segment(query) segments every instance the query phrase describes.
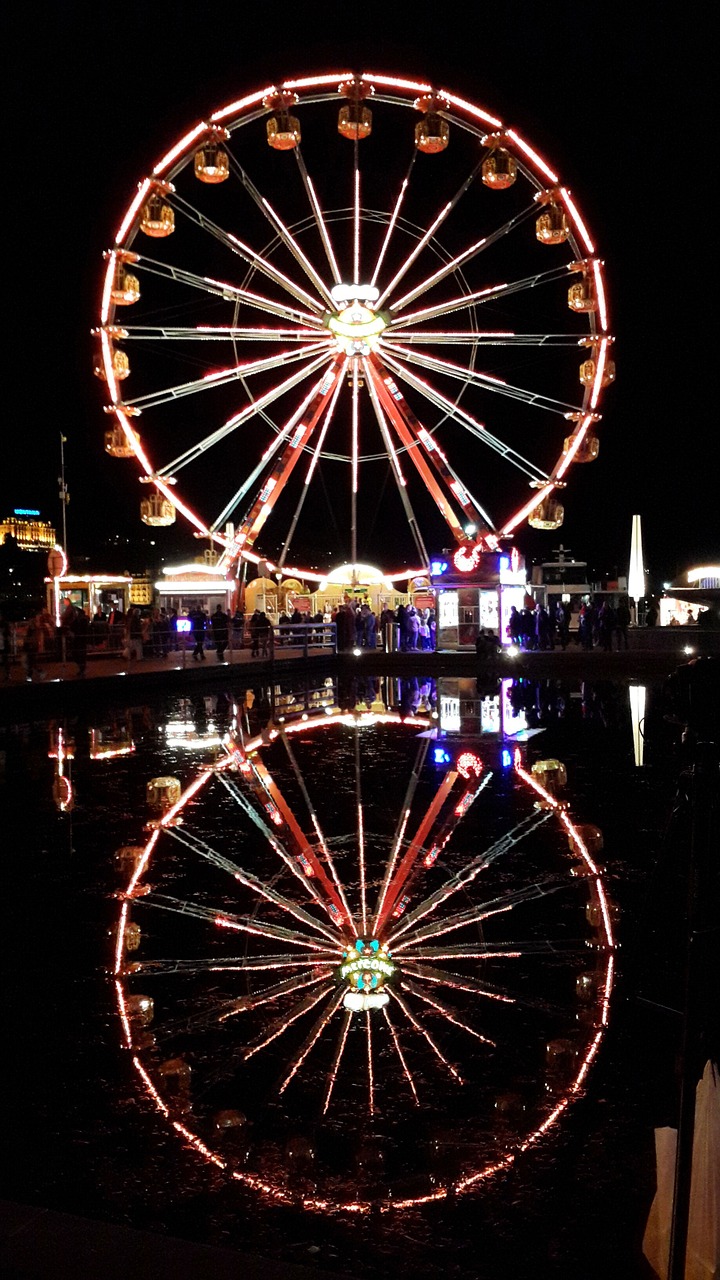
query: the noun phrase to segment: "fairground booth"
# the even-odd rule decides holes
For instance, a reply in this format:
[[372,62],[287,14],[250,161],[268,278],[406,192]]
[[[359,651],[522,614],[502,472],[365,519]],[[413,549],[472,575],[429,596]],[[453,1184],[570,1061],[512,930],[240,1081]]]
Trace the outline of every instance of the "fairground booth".
[[515,547],[506,552],[484,552],[476,548],[462,548],[432,558],[430,566],[431,583],[436,596],[437,614],[437,649],[457,650],[474,648],[478,633],[490,630],[502,644],[509,644],[507,626],[512,607],[522,609],[527,591],[525,561]]

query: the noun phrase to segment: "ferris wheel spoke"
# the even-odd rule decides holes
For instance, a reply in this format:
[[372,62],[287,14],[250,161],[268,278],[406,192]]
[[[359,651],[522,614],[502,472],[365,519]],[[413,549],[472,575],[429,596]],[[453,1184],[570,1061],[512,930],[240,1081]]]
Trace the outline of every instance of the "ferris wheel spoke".
[[347,356],[337,355],[325,376],[307,411],[292,438],[287,444],[245,518],[235,538],[235,546],[238,552],[244,553],[254,542],[276,503],[284,486],[299,460],[331,398],[337,381],[343,376],[347,363]]
[[327,1026],[332,1017],[339,1007],[344,997],[344,991],[341,987],[335,994],[314,1024],[297,1053],[291,1061],[289,1069],[278,1087],[277,1094],[282,1095],[289,1084],[298,1071]]
[[320,353],[326,358],[329,345],[327,341],[309,343],[298,349],[281,352],[252,361],[239,363],[229,368],[210,373],[192,381],[163,389],[124,401],[124,407],[145,410],[169,403],[184,397],[206,391],[271,370],[302,361],[311,360]]
[[226,301],[234,301],[290,321],[322,331],[322,323],[319,317],[310,312],[303,311],[226,281],[221,281],[211,277],[204,277],[160,261],[139,254],[136,267],[143,272],[194,288],[212,296],[217,296]]
[[320,973],[308,977],[306,973],[285,980],[251,994],[232,1001],[225,1002],[224,1011],[217,1016],[217,1021],[223,1022],[244,1012],[254,1010],[287,995],[316,984],[327,979],[331,976],[332,970],[326,966]]
[[245,972],[295,968],[306,969],[310,966],[321,966],[327,963],[324,959],[318,958],[299,957],[295,955],[274,954],[257,957],[240,956],[221,958],[215,956],[190,960],[178,959],[163,959],[135,961],[133,972],[151,976],[180,976],[211,972]]
[[468,925],[476,925],[498,914],[509,912],[517,905],[546,896],[564,887],[564,882],[549,881],[544,884],[532,884],[504,894],[499,898],[480,903],[475,907],[439,921],[435,921],[414,933],[409,934],[393,949],[397,954],[411,948],[415,948],[430,939],[440,937],[448,933]]
[[291,294],[296,300],[316,311],[322,311],[322,306],[314,298],[266,259],[233,234],[223,229],[189,203],[176,195],[173,201],[174,205],[181,210],[186,217],[211,235],[250,266]]
[[458,1016],[456,1011],[439,999],[433,998],[421,990],[416,983],[406,979],[401,983],[402,989],[407,991],[416,998],[424,1002],[447,1021],[464,1030],[475,1038],[492,1047],[496,1047],[496,1042],[480,1033],[470,1026]]
[[383,348],[383,360],[398,376],[431,403],[444,411],[457,423],[524,474],[532,481],[548,481],[549,477],[542,469],[506,444],[465,409],[444,395],[425,379],[421,379],[404,364],[389,355],[387,349]]
[[366,1009],[365,1020],[366,1052],[367,1064],[368,1086],[368,1110],[371,1117],[375,1114],[374,1094],[374,1067],[373,1058],[372,1027],[370,1015],[370,1011]]
[[279,236],[305,274],[311,281],[326,305],[333,309],[334,305],[330,291],[300,246],[290,230],[284,223],[268,200],[262,195],[239,163],[234,159],[234,166],[240,177],[241,182],[263,215]]
[[357,823],[357,840],[361,920],[364,938],[367,937],[368,919],[367,903],[366,860],[364,822],[361,781],[359,728],[356,724],[354,738],[354,760],[355,792]]
[[[255,789],[262,804],[264,794],[271,798],[271,804],[285,820],[288,834],[296,849],[296,857],[290,854],[279,837],[279,832],[272,832],[234,782],[223,775],[221,780],[228,791],[265,836],[270,846],[303,887],[303,891],[319,906],[327,912],[329,903],[334,907],[339,920],[343,920],[343,904],[336,905],[334,893],[312,847],[306,839],[294,818],[288,823],[286,817],[287,807],[274,783],[270,781],[267,787],[261,776]],[[338,935],[331,933],[332,942],[338,942]],[[318,878],[323,886],[324,892],[317,885]],[[307,876],[308,867],[312,874]]]
[[493,376],[431,355],[420,354],[400,344],[393,344],[393,351],[397,358],[460,381],[465,385],[472,384],[488,392],[520,401],[530,406],[546,410],[565,417],[570,413],[577,414],[582,412],[581,406],[554,399],[526,389],[517,387]]
[[166,1042],[181,1035],[213,1028],[245,1010],[252,1010],[281,997],[325,980],[331,975],[332,971],[325,962],[324,972],[307,977],[307,973],[284,981],[257,993],[256,995],[214,1002],[209,1008],[161,1024],[155,1032],[158,1043]]
[[403,180],[388,224],[387,229],[375,267],[371,281],[372,286],[377,286],[377,279],[383,263],[407,193],[416,156],[416,152],[414,151],[406,174]]
[[377,304],[378,308],[382,307],[412,265],[427,246],[450,214],[455,209],[465,193],[469,190],[475,178],[482,168],[482,159],[473,168],[451,199],[445,204],[382,292]]
[[342,278],[337,263],[322,210],[312,182],[308,173],[300,147],[298,145],[295,149],[295,156],[302,179],[310,204],[315,222],[320,235],[333,278],[336,284],[341,283]]
[[[224,523],[238,508],[247,494],[254,490],[259,479],[268,467],[269,463],[282,446],[318,392],[323,379],[314,384],[301,403],[263,453],[257,465],[248,475],[240,487],[212,523],[211,529],[218,530]],[[299,378],[295,377],[291,385],[296,385],[312,372],[330,363],[324,359],[318,361]],[[248,408],[245,420],[256,412],[262,412],[265,407],[261,399],[253,404],[253,412]],[[279,392],[276,388],[273,398],[277,400]],[[287,384],[282,389],[288,389]]]
[[436,820],[441,809],[446,802],[459,775],[453,769],[447,771],[431,802],[422,818],[415,834],[410,840],[404,856],[394,871],[386,890],[383,907],[378,916],[378,931],[381,931],[397,906],[403,890],[423,850],[424,841]]
[[319,992],[307,995],[291,1009],[287,1015],[282,1015],[273,1020],[262,1035],[245,1048],[242,1053],[242,1058],[246,1061],[275,1040],[287,1030],[290,1026],[322,1000],[333,989],[331,983],[327,982],[321,988]]
[[431,967],[426,964],[418,964],[408,959],[403,961],[403,972],[413,977],[436,985],[445,986],[451,990],[468,992],[496,1002],[508,1004],[518,1004],[517,1000],[493,985],[472,978],[468,976]]
[[531,216],[537,216],[537,207],[534,200],[531,204],[492,233],[475,242],[466,249],[429,276],[405,295],[391,304],[389,309],[395,316],[417,298],[423,295],[458,269],[466,265],[525,222]]
[[556,346],[576,348],[588,344],[588,340],[578,337],[577,333],[532,334],[518,333],[512,331],[492,330],[403,330],[396,332],[391,328],[384,331],[382,338],[383,344],[389,344],[394,348],[400,342],[415,345],[445,345],[458,346],[462,345],[483,346]]
[[[171,477],[198,458],[205,452],[221,441],[244,424],[328,363],[328,356],[324,352],[314,358],[305,366],[266,392],[230,418],[219,428],[167,464],[157,470],[157,474],[162,477]],[[215,528],[219,525],[220,521],[216,521]]]
[[328,926],[316,919],[296,903],[265,884],[257,877],[237,864],[221,855],[183,828],[169,828],[170,833],[175,839],[212,864],[228,874],[239,883],[259,897],[264,898],[335,944],[338,936]]
[[386,418],[378,398],[374,383],[366,366],[367,362],[363,360],[371,403],[381,434],[408,524],[421,564],[429,563],[429,556],[409,497],[407,483],[402,470],[397,452],[393,445]]
[[415,1016],[404,999],[399,994],[396,989],[390,988],[392,997],[397,1003],[405,1016],[419,1035],[423,1037],[437,1058],[458,1084],[462,1085],[464,1082],[459,1072],[444,1055],[429,1033]]
[[476,946],[466,945],[427,947],[423,949],[414,949],[421,944],[414,944],[412,953],[408,958],[413,963],[443,960],[469,960],[478,961],[516,959],[532,955],[539,955],[553,957],[583,954],[586,949],[586,942],[582,939],[564,940],[561,945],[548,940],[499,943],[483,943]]
[[241,916],[224,910],[203,906],[167,895],[154,894],[137,901],[144,907],[149,907],[163,910],[205,921],[225,929],[252,934],[271,940],[280,940],[286,943],[318,952],[327,953],[328,945],[295,929],[292,930],[247,916]]
[[342,388],[342,381],[338,379],[330,402],[328,406],[318,440],[309,464],[293,518],[278,560],[278,566],[281,570],[285,564],[296,528],[305,502],[309,492],[309,487],[322,450],[323,444],[332,420],[339,395]]
[[351,929],[356,932],[355,921],[349,908],[343,886],[338,874],[315,809],[290,744],[288,734],[283,731],[280,735],[293,771],[308,809],[309,816],[315,830],[326,864],[329,869]]
[[429,747],[429,739],[424,739],[420,743],[396,827],[390,856],[387,863],[380,893],[374,915],[373,930],[373,935],[377,935],[379,922],[382,915],[384,903],[402,845],[406,828],[409,820],[412,804],[422,769],[424,766]]
[[322,1116],[327,1113],[340,1065],[346,1045],[352,1015],[352,1011],[346,1011],[340,1030],[332,1063],[327,1075],[322,1110]]
[[[368,386],[373,407],[395,477],[407,520],[422,564],[429,564],[428,548],[426,547],[407,492],[407,485],[397,455],[388,431],[387,424],[374,382],[368,371]],[[442,459],[450,479],[452,492],[465,494],[469,501],[488,530],[495,529],[492,518],[463,483],[443,453]],[[439,454],[439,446],[433,442],[434,448]]]
[[415,1082],[402,1050],[396,1029],[387,1011],[384,1007],[383,1012],[392,1040],[397,1056],[399,1060],[405,1077],[409,1085],[416,1105],[420,1106],[420,1101]]
[[409,457],[458,543],[462,544],[466,539],[462,525],[451,504],[456,503],[467,520],[475,521],[479,508],[449,464],[446,456],[435,439],[418,420],[376,353],[367,364],[380,403],[406,449]]
[[536,811],[516,825],[511,831],[501,837],[482,853],[472,860],[429,895],[404,918],[403,922],[388,939],[387,946],[394,946],[400,936],[404,935],[417,923],[458,891],[469,885],[483,869],[514,848],[552,816],[549,811]]
[[124,325],[123,330],[123,341],[134,341],[152,340],[214,342],[222,341],[281,342],[289,341],[306,343],[317,340],[319,332],[315,329],[295,327],[289,328],[272,328],[265,326],[248,327],[199,325],[194,327],[185,327],[166,325],[151,326],[147,325]]
[[572,269],[572,264],[548,270],[515,281],[502,283],[456,297],[445,302],[430,306],[392,320],[392,330],[398,330],[408,325],[423,322],[493,300],[500,297],[505,297],[565,278]]

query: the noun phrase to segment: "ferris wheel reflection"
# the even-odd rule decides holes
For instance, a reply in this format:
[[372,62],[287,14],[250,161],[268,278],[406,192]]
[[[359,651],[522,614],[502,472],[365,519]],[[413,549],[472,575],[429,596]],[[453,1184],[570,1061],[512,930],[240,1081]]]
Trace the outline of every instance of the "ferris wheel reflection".
[[[462,696],[457,719],[445,700],[457,696],[429,682],[372,681],[340,687],[330,682],[306,698],[247,696],[232,705],[231,723],[214,755],[182,781],[167,775],[148,782],[149,823],[145,840],[117,851],[124,878],[112,968],[122,1039],[145,1095],[191,1148],[229,1177],[274,1198],[325,1211],[401,1208],[477,1187],[545,1135],[582,1091],[607,1027],[614,973],[615,915],[598,861],[603,834],[571,816],[562,761],[532,758],[527,733],[502,687],[469,734]],[[506,732],[487,731],[498,716]]]

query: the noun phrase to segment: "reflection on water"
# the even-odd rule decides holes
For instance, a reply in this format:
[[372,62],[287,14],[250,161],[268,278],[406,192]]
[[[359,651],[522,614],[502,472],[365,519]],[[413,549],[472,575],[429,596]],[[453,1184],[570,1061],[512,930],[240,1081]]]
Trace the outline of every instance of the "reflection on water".
[[285,704],[282,713],[253,733],[247,708],[236,707],[220,754],[179,784],[167,776],[149,783],[151,804],[161,811],[144,842],[121,848],[118,858],[126,874],[116,938],[114,974],[122,1034],[143,1090],[197,1154],[253,1188],[309,1208],[366,1210],[378,1199],[398,1209],[470,1188],[507,1166],[556,1122],[583,1085],[607,1024],[613,973],[612,909],[594,856],[603,845],[598,830],[577,825],[565,796],[566,771],[559,760],[528,761],[516,744],[510,761],[487,739],[479,756],[474,735],[449,738],[433,719],[434,692],[426,689],[414,714],[388,708],[377,688],[347,711],[329,693],[320,709],[307,711]]
[[[51,802],[57,817],[45,817],[48,866],[34,886],[38,915],[56,944],[38,950],[38,987],[53,984],[60,937],[85,993],[75,1022],[91,1047],[70,1048],[67,1004],[53,1022],[52,1054],[61,1078],[78,1051],[86,1066],[98,1056],[123,1114],[106,1168],[66,1205],[81,1213],[101,1199],[107,1213],[126,1132],[136,1132],[154,1111],[156,1158],[168,1162],[163,1133],[193,1167],[193,1194],[218,1198],[220,1185],[248,1189],[259,1208],[269,1201],[316,1209],[387,1209],[491,1195],[493,1185],[544,1151],[551,1171],[588,1106],[613,1075],[613,976],[625,925],[615,901],[637,913],[637,875],[622,836],[630,806],[641,824],[643,773],[632,774],[634,721],[626,685],[569,685],[555,681],[402,680],[384,677],[302,687],[264,685],[98,714],[89,725],[77,719],[8,731],[3,740],[8,781],[28,780],[40,811]],[[40,1152],[11,1194],[31,1198],[33,1177],[47,1195],[53,1161]],[[75,1081],[75,1132],[93,1133],[90,1074]],[[139,1175],[144,1200],[153,1196],[148,1169]],[[55,899],[44,908],[42,892],[49,873]],[[652,723],[654,690],[648,689],[647,712]],[[97,920],[79,935],[74,922]]]

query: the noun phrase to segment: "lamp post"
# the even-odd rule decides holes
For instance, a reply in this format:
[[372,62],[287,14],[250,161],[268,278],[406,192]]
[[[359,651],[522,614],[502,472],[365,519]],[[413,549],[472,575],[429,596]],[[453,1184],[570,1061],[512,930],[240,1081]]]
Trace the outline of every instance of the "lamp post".
[[66,558],[68,554],[67,539],[67,505],[69,501],[69,496],[65,479],[65,470],[64,445],[68,439],[60,432],[60,447],[61,471],[58,481],[60,487],[59,492],[59,497],[62,504],[62,545]]

